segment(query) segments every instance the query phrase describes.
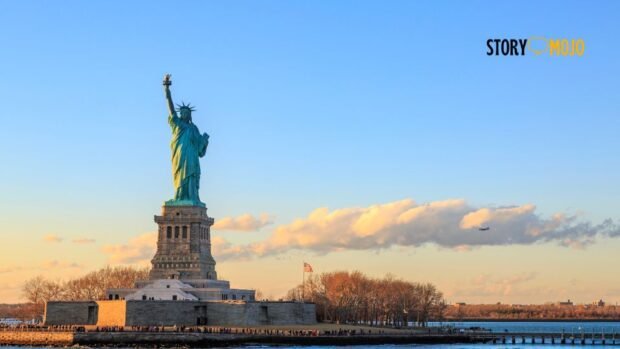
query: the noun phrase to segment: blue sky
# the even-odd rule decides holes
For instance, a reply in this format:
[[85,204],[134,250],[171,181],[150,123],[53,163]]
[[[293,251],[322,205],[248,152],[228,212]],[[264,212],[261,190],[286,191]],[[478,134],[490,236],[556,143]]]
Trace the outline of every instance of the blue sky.
[[[172,73],[174,99],[196,104],[195,123],[212,137],[203,166],[201,197],[215,218],[267,212],[277,224],[287,224],[319,207],[362,207],[410,198],[422,203],[461,197],[476,207],[534,204],[539,214],[574,213],[595,223],[607,218],[618,219],[619,139],[618,39],[620,6],[617,2],[587,2],[283,1],[177,2],[151,1],[62,2],[25,1],[2,3],[0,18],[2,57],[0,155],[4,163],[0,176],[2,238],[25,245],[51,233],[67,237],[91,236],[98,245],[123,243],[133,236],[156,229],[151,217],[172,194],[168,144],[170,136],[161,84],[163,73]],[[585,39],[586,49],[584,57],[486,57],[486,39],[536,36]],[[255,234],[230,235],[227,239],[239,243],[262,240],[272,231],[267,228]],[[5,265],[34,258],[21,246],[0,261]],[[87,269],[105,264],[103,255],[89,262],[83,252],[74,253]],[[43,258],[52,258],[60,252],[41,247]]]

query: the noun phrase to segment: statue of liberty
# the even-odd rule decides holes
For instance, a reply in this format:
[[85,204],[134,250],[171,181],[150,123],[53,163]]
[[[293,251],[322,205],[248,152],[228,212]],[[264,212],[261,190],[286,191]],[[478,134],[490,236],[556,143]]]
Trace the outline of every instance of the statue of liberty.
[[196,206],[206,206],[200,200],[199,195],[200,169],[199,158],[204,156],[208,145],[209,135],[205,133],[201,134],[196,126],[192,121],[192,112],[194,108],[188,104],[182,103],[178,108],[179,117],[173,103],[170,90],[171,80],[171,74],[166,74],[163,81],[164,89],[169,112],[168,121],[172,131],[172,139],[170,145],[171,149],[172,171],[175,190],[174,199],[166,202],[166,206],[183,206],[187,205]]

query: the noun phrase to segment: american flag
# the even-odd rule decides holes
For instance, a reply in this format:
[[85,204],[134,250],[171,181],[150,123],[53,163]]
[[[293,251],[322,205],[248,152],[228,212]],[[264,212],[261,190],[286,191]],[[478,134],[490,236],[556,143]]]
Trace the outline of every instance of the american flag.
[[303,268],[304,266],[304,272],[313,272],[313,270],[312,266],[308,263],[304,262]]

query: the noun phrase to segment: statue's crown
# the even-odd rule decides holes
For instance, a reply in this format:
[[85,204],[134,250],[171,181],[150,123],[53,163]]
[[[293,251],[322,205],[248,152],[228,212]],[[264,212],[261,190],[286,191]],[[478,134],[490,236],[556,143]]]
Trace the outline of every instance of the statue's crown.
[[184,109],[187,110],[191,111],[191,112],[195,111],[195,107],[190,105],[190,103],[186,104],[183,101],[181,105],[177,104],[178,110],[179,112]]

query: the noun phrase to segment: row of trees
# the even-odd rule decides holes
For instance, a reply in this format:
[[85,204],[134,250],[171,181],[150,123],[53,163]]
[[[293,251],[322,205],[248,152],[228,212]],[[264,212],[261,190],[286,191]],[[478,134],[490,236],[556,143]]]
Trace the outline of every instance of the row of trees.
[[0,318],[14,318],[22,320],[28,320],[32,319],[31,312],[32,314],[32,305],[27,303],[20,303],[18,304],[0,304]]
[[337,271],[309,277],[304,284],[300,285],[289,291],[286,298],[290,300],[298,301],[302,300],[316,303],[318,320],[342,323],[394,326],[407,326],[412,322],[420,326],[426,326],[430,319],[441,319],[446,306],[442,293],[437,290],[435,286],[429,283],[420,283],[404,281],[389,274],[382,278],[371,278],[358,271],[351,272],[343,271]]
[[54,280],[50,280],[42,276],[38,276],[28,280],[24,284],[22,290],[24,298],[28,300],[29,306],[23,309],[23,316],[36,318],[42,315],[45,302],[63,300],[69,301],[88,300],[97,300],[105,298],[105,290],[109,288],[125,288],[134,287],[135,280],[148,279],[149,268],[138,268],[122,266],[112,267],[109,266],[66,281]]
[[472,305],[457,305],[449,306],[444,313],[446,318],[452,320],[483,319],[513,319],[517,320],[538,319],[616,319],[620,318],[620,306],[575,305],[571,306],[554,304],[534,305],[520,305],[498,304],[491,305],[485,304],[474,304]]

